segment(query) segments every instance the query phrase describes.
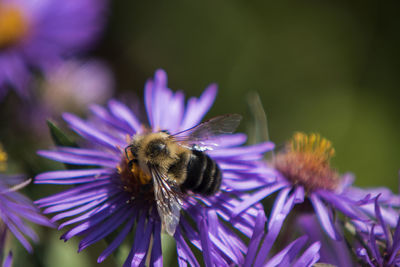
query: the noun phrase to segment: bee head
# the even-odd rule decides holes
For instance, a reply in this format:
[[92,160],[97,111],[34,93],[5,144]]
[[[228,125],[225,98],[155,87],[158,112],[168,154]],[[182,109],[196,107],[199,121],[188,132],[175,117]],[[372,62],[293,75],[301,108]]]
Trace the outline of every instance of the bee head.
[[149,158],[164,157],[169,155],[169,150],[164,140],[160,139],[155,139],[157,140],[153,140],[148,144],[146,153]]

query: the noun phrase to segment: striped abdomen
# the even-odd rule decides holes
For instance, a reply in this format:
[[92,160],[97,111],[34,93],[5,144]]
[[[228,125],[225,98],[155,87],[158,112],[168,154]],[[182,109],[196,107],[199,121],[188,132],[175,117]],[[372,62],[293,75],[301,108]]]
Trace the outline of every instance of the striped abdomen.
[[190,190],[195,193],[206,195],[213,195],[219,190],[221,183],[222,178],[220,169],[216,162],[203,152],[193,149],[187,166],[186,181],[181,185],[182,189]]

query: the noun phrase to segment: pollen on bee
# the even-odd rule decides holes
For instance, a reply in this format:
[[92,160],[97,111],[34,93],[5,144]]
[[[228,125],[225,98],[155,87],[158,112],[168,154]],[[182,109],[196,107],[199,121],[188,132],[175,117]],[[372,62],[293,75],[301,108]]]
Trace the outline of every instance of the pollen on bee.
[[296,132],[288,143],[285,150],[277,154],[272,163],[279,172],[287,179],[294,184],[299,184],[305,187],[306,190],[324,189],[333,190],[337,187],[339,180],[339,175],[330,165],[330,159],[334,156],[335,152],[331,142],[318,134],[314,133],[308,135],[304,133]]
[[133,199],[134,198],[141,196],[149,200],[154,200],[154,196],[153,187],[148,185],[152,184],[151,183],[151,176],[142,170],[139,166],[133,155],[128,149],[126,153],[122,153],[122,158],[117,168],[120,180],[121,180],[123,190],[131,194]]

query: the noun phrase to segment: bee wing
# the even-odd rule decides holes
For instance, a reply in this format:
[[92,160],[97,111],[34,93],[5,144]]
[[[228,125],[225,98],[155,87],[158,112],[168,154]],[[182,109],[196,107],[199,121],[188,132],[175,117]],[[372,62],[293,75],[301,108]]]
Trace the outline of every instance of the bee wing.
[[149,166],[150,171],[153,179],[155,199],[157,204],[157,209],[162,223],[162,227],[170,236],[174,235],[176,228],[179,223],[180,216],[180,212],[182,205],[182,196],[179,188],[177,184],[169,179],[168,179],[167,175],[154,166]]
[[172,137],[178,142],[185,142],[191,144],[199,143],[199,142],[208,140],[216,138],[219,135],[225,134],[229,134],[235,131],[239,124],[242,116],[238,114],[226,114],[224,115],[218,116],[210,119],[195,126],[186,130],[173,134]]

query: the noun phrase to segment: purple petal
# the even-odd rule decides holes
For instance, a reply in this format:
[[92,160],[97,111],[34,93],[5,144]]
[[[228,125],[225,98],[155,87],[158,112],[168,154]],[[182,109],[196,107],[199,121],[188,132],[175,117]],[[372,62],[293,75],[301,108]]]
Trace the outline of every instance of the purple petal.
[[13,256],[12,251],[10,251],[7,256],[7,257],[4,262],[3,265],[3,267],[11,267],[12,265],[13,260]]
[[183,237],[179,228],[181,227],[178,227],[176,231],[174,236],[176,241],[177,250],[179,266],[186,266],[185,262],[187,262],[192,266],[199,267],[200,265],[194,255],[190,248],[185,241]]
[[5,217],[2,217],[3,222],[6,224],[9,229],[19,241],[25,248],[28,252],[32,253],[33,250],[27,239],[25,238],[14,224],[6,219]]
[[277,266],[281,265],[282,266],[289,266],[292,262],[292,261],[297,255],[300,249],[304,246],[306,241],[308,237],[304,236],[297,239],[291,243],[273,257],[270,259],[268,261],[264,266],[266,267]]
[[316,194],[312,193],[311,195],[310,193],[310,200],[316,212],[316,214],[322,226],[325,231],[332,239],[337,240],[341,240],[341,237],[337,231],[331,218],[330,217],[329,212],[325,206]]
[[141,214],[136,228],[135,237],[134,243],[132,251],[133,251],[133,258],[131,262],[132,267],[133,266],[138,266],[142,261],[145,257],[148,250],[154,223],[150,220],[145,223],[146,217],[144,214]]
[[375,230],[374,232],[375,225],[373,225],[369,236],[369,242],[368,240],[369,246],[370,248],[375,260],[378,262],[379,266],[382,266],[383,262],[383,258],[381,257],[380,252],[377,246],[375,236]]
[[337,195],[326,190],[318,190],[317,192],[319,196],[329,203],[348,217],[352,219],[356,219],[361,220],[366,219],[363,215],[355,210],[355,206],[356,207],[352,201],[347,199],[345,196]]
[[388,249],[390,245],[389,242],[389,233],[385,222],[382,216],[382,214],[379,205],[378,201],[379,197],[379,194],[375,199],[375,213],[378,221],[382,228],[385,235],[386,245],[386,246]]
[[319,259],[320,258],[319,253],[319,251],[321,247],[321,243],[320,242],[316,242],[312,244],[303,254],[293,265],[293,267],[313,266]]
[[42,156],[52,160],[59,161],[64,163],[68,163],[78,165],[95,165],[102,166],[110,168],[115,168],[119,162],[115,160],[108,160],[86,156],[56,151],[38,151],[37,153]]
[[[121,216],[121,215],[130,211],[131,210],[125,206],[127,205],[123,205],[124,203],[117,205],[108,207],[101,212],[92,217],[88,220],[81,224],[77,226],[76,226],[69,230],[61,236],[61,239],[68,240],[74,236],[79,234],[93,227],[107,219],[109,217],[119,215],[116,217]],[[119,209],[124,208],[121,210]]]
[[167,129],[168,129],[173,133],[179,131],[180,127],[180,126],[184,112],[184,96],[183,92],[179,91],[172,95],[172,96],[170,100],[170,105],[168,108],[168,112],[165,112],[164,116],[166,119],[168,115],[169,120],[167,121],[163,121],[162,128]]
[[132,131],[131,127],[123,122],[116,120],[113,116],[109,114],[108,110],[101,106],[97,105],[90,105],[90,110],[95,116],[96,121],[98,121],[105,124],[105,127],[107,127],[114,130],[122,135],[126,135],[126,134],[131,132]]
[[103,262],[124,240],[133,227],[134,222],[136,218],[136,215],[134,215],[130,217],[128,222],[127,222],[123,228],[109,245],[101,254],[98,258],[97,261],[99,263]]
[[274,203],[269,220],[268,230],[269,229],[270,229],[275,222],[281,220],[281,215],[284,208],[287,202],[287,199],[291,189],[290,187],[286,187],[280,191],[277,197],[274,202]]
[[110,110],[115,117],[124,122],[131,127],[131,131],[128,133],[133,134],[137,132],[141,132],[142,127],[141,124],[132,112],[125,105],[118,101],[114,100],[110,100],[108,104]]
[[264,236],[264,229],[266,221],[265,213],[260,211],[257,217],[256,222],[254,229],[254,231],[249,243],[247,252],[244,265],[242,266],[246,267],[251,266],[251,265],[255,258],[256,253],[262,237]]
[[91,230],[91,232],[82,239],[79,245],[79,249],[78,252],[95,243],[102,239],[111,233],[127,220],[128,216],[132,216],[128,209],[124,209],[119,212],[113,214],[110,218],[105,221],[100,225]]
[[101,205],[96,208],[89,211],[85,213],[80,216],[74,218],[59,225],[59,230],[68,225],[70,225],[87,219],[90,218],[106,209],[112,207],[116,205],[116,203],[121,203],[127,200],[125,195],[120,195],[115,198]]
[[110,184],[110,181],[100,181],[98,182],[94,182],[89,184],[81,185],[77,187],[66,190],[64,192],[60,193],[47,197],[37,200],[34,203],[38,205],[47,206],[52,206],[54,202],[58,203],[60,202],[64,202],[66,198],[72,196],[79,195],[87,191],[95,191],[96,188],[102,188],[106,190],[109,188],[105,187],[105,186]]
[[153,126],[154,125],[153,116],[153,107],[154,109],[152,101],[154,88],[153,89],[153,84],[154,84],[152,80],[148,80],[145,85],[145,105],[149,120],[150,126]]
[[59,213],[52,218],[53,223],[54,222],[62,219],[76,215],[89,210],[93,208],[98,206],[104,202],[108,199],[108,196],[105,196],[101,198],[97,198],[85,205],[81,206],[78,208],[65,212]]
[[375,266],[371,261],[371,259],[370,259],[366,249],[364,248],[361,248],[357,249],[356,253],[358,257],[359,257],[369,264],[370,267],[375,267]]
[[45,172],[40,174],[35,177],[36,181],[39,180],[57,179],[74,178],[84,177],[91,176],[97,176],[105,174],[110,174],[115,171],[114,170],[106,169],[87,169],[83,170],[69,170],[55,171]]
[[395,232],[393,238],[393,243],[392,247],[390,251],[391,256],[389,260],[389,262],[393,262],[395,256],[397,256],[398,252],[400,249],[400,215],[397,222],[397,225],[395,229]]
[[206,266],[212,267],[211,254],[210,242],[208,234],[209,231],[207,226],[205,217],[203,217],[200,222],[200,228],[199,226],[200,233],[200,237],[203,254],[204,261]]
[[151,260],[150,265],[153,266],[157,266],[162,267],[163,265],[162,249],[161,242],[161,223],[158,221],[156,221],[154,225],[155,227],[153,235],[153,248],[151,254]]
[[212,84],[206,88],[206,90],[202,94],[199,99],[193,98],[189,99],[185,114],[181,126],[182,130],[190,128],[199,123],[203,117],[210,108],[215,99],[217,91],[217,84]]
[[233,216],[235,216],[239,214],[251,206],[270,195],[275,192],[285,187],[287,185],[282,183],[281,183],[277,183],[275,184],[270,186],[266,186],[266,188],[259,190],[255,193],[246,198],[236,207],[235,208],[233,212]]
[[99,190],[94,192],[89,192],[89,193],[76,196],[74,199],[70,198],[66,199],[68,201],[54,205],[44,210],[44,213],[50,213],[62,211],[70,209],[87,203],[91,203],[96,200],[107,199],[108,196],[111,195],[115,194],[117,190],[113,189],[114,192],[107,190],[103,190],[103,192]]
[[119,151],[118,146],[122,147],[125,146],[125,142],[124,142],[98,130],[74,115],[69,113],[64,113],[63,116],[64,119],[70,126],[73,129],[79,134],[90,139],[107,148],[113,151]]
[[232,148],[223,148],[215,150],[211,150],[207,152],[214,158],[225,157],[228,155],[229,159],[230,158],[237,156],[242,156],[247,154],[251,154],[264,153],[274,148],[274,144],[270,142],[264,142],[266,143],[262,143],[250,146],[244,146]]

